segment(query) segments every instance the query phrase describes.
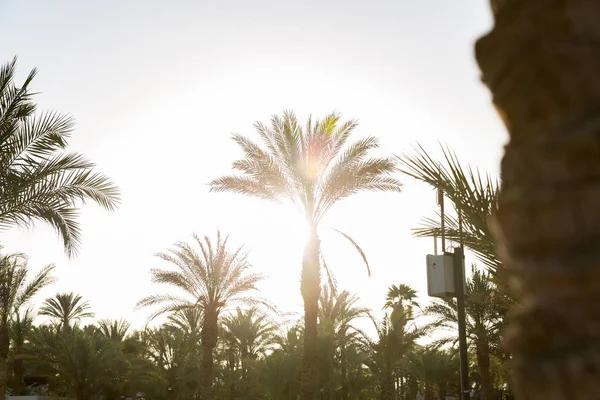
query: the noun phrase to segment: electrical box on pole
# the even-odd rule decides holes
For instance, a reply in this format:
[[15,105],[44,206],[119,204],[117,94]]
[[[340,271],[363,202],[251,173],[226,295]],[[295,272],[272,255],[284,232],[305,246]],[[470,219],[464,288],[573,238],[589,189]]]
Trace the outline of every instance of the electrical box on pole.
[[[452,253],[446,253],[442,255],[426,255],[427,269],[427,281],[428,295],[432,297],[446,298],[449,297],[456,297],[457,293],[455,286],[455,261],[454,263],[455,258]],[[464,262],[457,266],[463,270],[462,276],[465,277]],[[466,292],[466,283],[463,279],[463,284],[464,292]]]

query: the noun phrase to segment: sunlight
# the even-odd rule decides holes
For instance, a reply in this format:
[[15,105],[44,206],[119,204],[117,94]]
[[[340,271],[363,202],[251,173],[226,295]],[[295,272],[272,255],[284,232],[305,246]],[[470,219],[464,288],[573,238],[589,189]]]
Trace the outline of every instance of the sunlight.
[[290,204],[278,205],[281,211],[277,213],[277,217],[281,218],[280,223],[286,227],[285,233],[281,238],[282,241],[291,241],[296,246],[302,246],[302,249],[309,238],[310,232],[310,227],[304,216],[297,208]]

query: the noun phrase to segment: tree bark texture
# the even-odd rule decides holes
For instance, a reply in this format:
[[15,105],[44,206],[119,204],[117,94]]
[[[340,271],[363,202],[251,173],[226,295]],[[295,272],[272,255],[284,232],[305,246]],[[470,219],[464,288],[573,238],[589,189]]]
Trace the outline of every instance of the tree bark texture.
[[320,242],[317,234],[316,227],[313,227],[304,251],[301,280],[301,291],[304,303],[305,322],[304,341],[304,348],[302,364],[300,395],[301,400],[315,400],[318,389],[318,361],[317,357],[318,349],[317,327],[318,307],[318,301],[320,293],[320,265],[319,261],[320,247]]
[[512,372],[513,388],[518,399],[539,400],[578,400],[600,398],[600,187],[600,25],[600,1],[580,0],[492,0],[495,22],[493,30],[476,43],[476,56],[485,82],[493,94],[493,100],[511,135],[502,162],[502,186],[498,212],[491,224],[499,245],[499,253],[523,296],[522,305],[512,316],[506,339],[507,348],[513,355]]
[[216,347],[218,336],[218,312],[215,310],[206,309],[205,312],[201,336],[201,342],[203,350],[202,367],[202,375],[201,398],[203,400],[207,400],[212,399],[213,367],[213,358],[214,348]]

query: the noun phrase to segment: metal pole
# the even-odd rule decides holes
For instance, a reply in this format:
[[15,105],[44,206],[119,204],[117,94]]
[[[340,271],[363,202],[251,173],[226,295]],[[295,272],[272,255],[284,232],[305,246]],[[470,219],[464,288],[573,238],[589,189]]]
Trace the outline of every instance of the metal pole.
[[441,226],[441,248],[442,254],[444,254],[446,250],[445,243],[445,219],[444,198],[444,193],[442,189],[438,189],[438,202],[440,207],[441,223],[440,228]]
[[469,370],[468,367],[467,342],[466,337],[466,312],[465,307],[464,278],[464,247],[462,239],[462,216],[460,210],[457,210],[458,214],[459,230],[460,247],[454,249],[454,277],[457,301],[458,332],[459,340],[459,359],[460,363],[461,393],[461,400],[470,400],[470,387],[468,379]]

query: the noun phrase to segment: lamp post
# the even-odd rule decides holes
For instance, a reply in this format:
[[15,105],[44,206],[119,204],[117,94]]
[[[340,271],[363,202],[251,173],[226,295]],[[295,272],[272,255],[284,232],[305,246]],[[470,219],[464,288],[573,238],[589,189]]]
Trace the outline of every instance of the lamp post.
[[444,194],[441,188],[438,191],[438,205],[440,206],[441,222],[441,230],[442,256],[437,256],[437,242],[435,248],[435,256],[427,255],[427,264],[428,292],[430,296],[437,297],[456,297],[457,301],[457,309],[459,349],[461,395],[461,400],[470,400],[470,387],[468,377],[468,363],[466,331],[465,287],[464,264],[464,247],[462,239],[462,213],[457,208],[459,228],[459,235],[460,247],[454,248],[452,253],[446,252],[445,243],[445,221]]

